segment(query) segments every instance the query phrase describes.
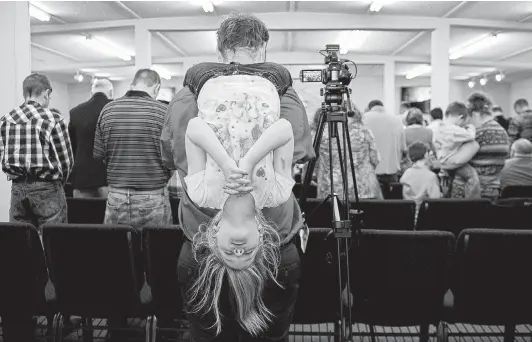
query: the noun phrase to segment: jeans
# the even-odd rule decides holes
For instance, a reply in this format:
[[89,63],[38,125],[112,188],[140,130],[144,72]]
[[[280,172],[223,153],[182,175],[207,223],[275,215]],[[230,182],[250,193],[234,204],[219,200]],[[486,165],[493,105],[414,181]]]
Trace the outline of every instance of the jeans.
[[172,224],[172,216],[167,188],[149,191],[138,191],[131,189],[126,189],[113,187],[109,187],[104,223],[107,224],[119,224],[130,225],[137,229],[147,226],[168,225]]
[[391,185],[392,183],[396,183],[398,182],[398,178],[397,174],[377,174],[377,178],[381,188],[384,200],[385,199],[390,199],[392,196]]
[[[293,242],[281,247],[281,262],[278,273],[277,280],[284,288],[279,287],[271,281],[266,283],[263,294],[263,302],[273,314],[273,320],[265,332],[259,337],[253,337],[241,328],[236,320],[234,310],[229,297],[229,290],[225,279],[220,297],[220,308],[222,315],[222,331],[219,336],[215,336],[215,328],[209,329],[215,321],[211,311],[207,315],[187,313],[187,319],[190,324],[190,330],[194,342],[226,341],[243,342],[276,341],[288,341],[288,334],[292,319],[299,290],[299,285],[301,274],[301,263],[297,248]],[[187,291],[193,282],[198,270],[198,266],[192,254],[192,247],[190,242],[184,242],[178,262],[178,279],[183,300],[186,304],[189,298]]]
[[66,198],[62,183],[59,181],[52,182],[42,181],[29,182],[21,181],[14,181],[12,185],[11,195],[10,218],[10,222],[30,223],[39,229],[40,233],[43,225],[47,223],[67,223],[67,205]]
[[[470,164],[466,164],[453,171],[447,171],[451,180],[449,181],[452,185],[452,179],[457,176],[461,178],[464,182],[463,193],[463,198],[469,199],[474,198],[481,198],[481,190],[479,178],[476,170]],[[456,192],[453,192],[451,188],[451,193],[456,195]]]
[[[10,222],[29,223],[38,228],[40,233],[43,225],[47,223],[67,223],[67,204],[63,186],[60,181],[51,182],[45,181],[13,181],[11,192]],[[31,315],[26,316],[22,315],[3,317],[3,333],[5,342],[18,341],[22,342],[33,341],[35,338],[34,334],[36,325]]]

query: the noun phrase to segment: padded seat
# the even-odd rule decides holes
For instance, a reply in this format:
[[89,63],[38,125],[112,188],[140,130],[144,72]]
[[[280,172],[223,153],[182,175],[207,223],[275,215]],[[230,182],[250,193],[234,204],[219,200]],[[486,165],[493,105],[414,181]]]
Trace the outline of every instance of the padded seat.
[[532,229],[532,198],[513,198],[509,199],[503,199],[498,201],[496,205],[493,205],[490,211],[490,217],[489,224],[484,228],[514,229]]
[[518,186],[507,186],[503,188],[501,194],[499,198],[503,199],[508,198],[532,198],[532,186],[527,186],[522,185]]
[[[363,229],[396,230],[414,230],[415,202],[404,200],[360,200],[360,205],[357,207],[352,201],[352,209],[358,209],[362,211]],[[305,213],[307,222],[310,227],[332,227],[332,208],[331,201],[326,202],[318,206],[323,201],[315,199],[308,199],[305,205],[302,209]],[[316,209],[314,213],[311,212]]]
[[147,317],[146,331],[148,336],[152,336],[153,317],[149,316],[151,300],[151,290],[145,281],[142,263],[140,236],[134,228],[128,226],[114,225],[53,224],[43,226],[43,235],[46,254],[52,282],[55,286],[59,313],[54,320],[57,332],[61,331],[62,316],[71,315],[90,318],[129,317]]
[[424,201],[420,207],[416,226],[416,230],[422,231],[435,230],[448,231],[458,236],[463,229],[470,228],[482,228],[489,227],[491,203],[488,199],[430,199]]
[[449,288],[454,240],[454,236],[447,232],[417,232],[395,231],[362,230],[358,250],[350,255],[351,291],[354,297],[353,316],[357,322],[373,325],[392,326],[404,326],[437,324],[443,316],[443,303],[445,294]]

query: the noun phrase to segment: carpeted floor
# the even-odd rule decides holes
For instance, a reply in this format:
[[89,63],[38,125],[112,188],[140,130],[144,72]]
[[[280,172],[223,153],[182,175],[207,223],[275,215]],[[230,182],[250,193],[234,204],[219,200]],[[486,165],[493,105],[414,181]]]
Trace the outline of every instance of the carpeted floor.
[[[449,325],[449,342],[503,342],[503,326],[476,326],[464,324]],[[289,342],[334,342],[332,334],[334,330],[334,324],[300,325],[292,325]],[[388,336],[377,336],[376,342],[413,342],[418,340],[418,336],[399,336],[403,334],[418,334],[418,327],[375,327],[376,335],[384,334]],[[175,322],[180,331],[171,333],[158,340],[162,342],[171,341],[191,341],[185,323]],[[107,336],[106,319],[94,319],[92,323],[94,328],[93,334],[94,342],[105,342]],[[130,319],[128,323],[130,327],[137,329],[137,333],[134,333],[131,340],[140,342],[144,340],[143,329],[145,325],[145,321],[138,319]],[[516,326],[516,332],[527,336],[517,336],[515,342],[532,342],[532,325],[527,325]],[[355,324],[354,329],[354,341],[372,342],[369,337],[355,336],[359,333],[369,333],[369,328],[363,324]],[[45,341],[46,327],[46,318],[39,316],[37,333],[40,341]],[[83,332],[80,328],[68,333],[65,337],[64,341],[83,341]],[[430,342],[436,342],[436,328],[431,326],[430,333],[434,335],[430,338]],[[456,336],[466,334],[499,334],[499,336]],[[157,336],[161,337],[162,333]]]

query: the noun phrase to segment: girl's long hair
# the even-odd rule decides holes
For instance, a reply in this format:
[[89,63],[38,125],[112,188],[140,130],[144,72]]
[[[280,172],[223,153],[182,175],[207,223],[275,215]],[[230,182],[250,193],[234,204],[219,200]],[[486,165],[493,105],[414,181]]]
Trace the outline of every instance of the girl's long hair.
[[272,280],[276,285],[283,287],[276,280],[278,267],[280,262],[280,239],[274,224],[266,220],[261,211],[256,209],[256,215],[259,226],[259,231],[262,235],[262,240],[256,252],[254,262],[249,268],[240,270],[232,269],[225,264],[216,242],[216,235],[222,216],[222,210],[208,223],[200,225],[199,232],[193,237],[193,249],[194,257],[199,264],[198,276],[188,291],[189,295],[188,308],[189,313],[205,315],[212,311],[216,322],[209,328],[216,327],[216,335],[220,333],[222,328],[221,324],[220,297],[224,277],[227,276],[228,283],[233,301],[236,305],[238,323],[253,336],[256,336],[267,328],[268,322],[272,321],[273,315],[263,302],[262,293],[267,281]]

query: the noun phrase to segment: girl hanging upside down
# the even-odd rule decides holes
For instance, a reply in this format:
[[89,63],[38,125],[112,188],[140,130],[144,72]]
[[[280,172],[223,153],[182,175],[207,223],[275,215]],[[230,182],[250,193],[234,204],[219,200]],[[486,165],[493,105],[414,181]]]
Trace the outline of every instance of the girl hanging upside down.
[[261,295],[266,281],[270,279],[280,286],[276,280],[279,263],[280,238],[274,225],[266,220],[262,213],[263,208],[276,207],[288,201],[291,195],[294,182],[292,178],[292,161],[294,150],[294,140],[292,126],[286,119],[280,119],[280,100],[275,86],[265,78],[247,75],[234,75],[229,78],[225,77],[213,78],[205,84],[197,100],[199,112],[198,116],[188,122],[185,143],[188,166],[188,176],[184,178],[190,199],[200,207],[219,209],[218,213],[209,223],[201,225],[193,240],[194,256],[200,266],[197,278],[190,288],[189,311],[193,313],[213,311],[217,333],[221,332],[221,319],[219,299],[225,275],[236,305],[237,319],[241,326],[251,334],[256,335],[265,329],[272,318],[270,310],[265,306]]

